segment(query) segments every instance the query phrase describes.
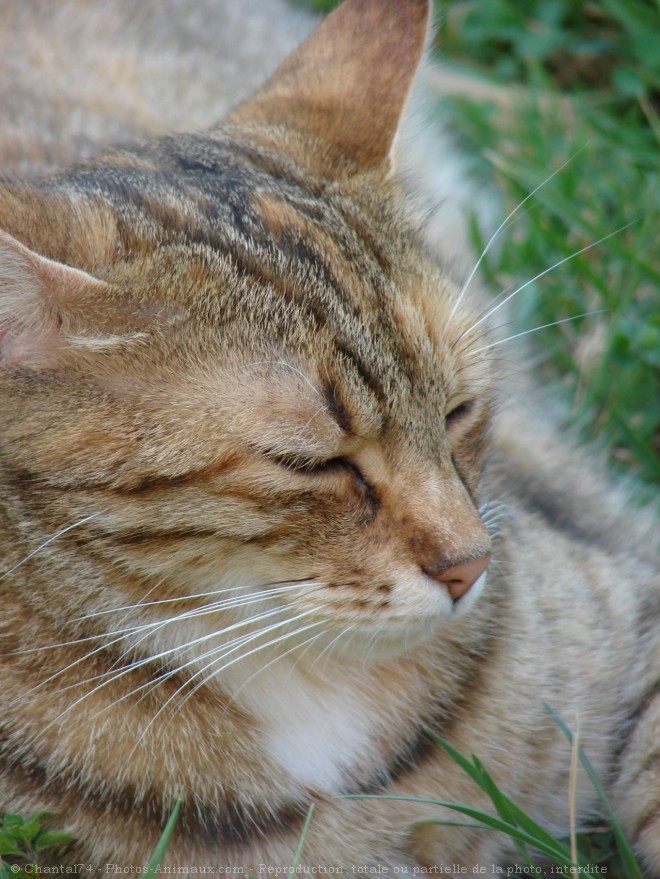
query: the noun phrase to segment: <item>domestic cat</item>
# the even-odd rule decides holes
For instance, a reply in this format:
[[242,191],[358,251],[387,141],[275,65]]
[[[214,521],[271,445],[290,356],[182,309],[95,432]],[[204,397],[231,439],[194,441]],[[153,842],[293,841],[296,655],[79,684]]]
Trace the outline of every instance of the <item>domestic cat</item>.
[[[75,836],[65,863],[143,867],[181,791],[184,805],[167,857],[168,865],[257,875],[290,867],[310,803],[316,805],[300,861],[306,871],[426,871],[458,865],[491,873],[517,856],[507,838],[466,827],[419,824],[455,816],[423,802],[341,798],[358,793],[430,798],[489,808],[485,797],[426,732],[433,728],[464,753],[476,753],[502,788],[553,832],[568,832],[570,748],[545,707],[547,703],[575,728],[650,876],[660,876],[660,570],[654,516],[632,511],[603,475],[548,430],[528,408],[493,405],[500,383],[482,301],[457,268],[434,258],[395,172],[400,126],[428,39],[428,0],[346,0],[263,86],[207,131],[163,136],[103,153],[99,140],[125,140],[157,130],[167,118],[143,122],[149,100],[116,119],[116,95],[131,94],[148,54],[111,56],[106,67],[126,88],[90,96],[99,129],[77,125],[66,105],[63,143],[58,121],[40,143],[35,124],[13,130],[1,152],[14,176],[0,186],[0,456],[1,638],[0,807],[13,812],[48,811]],[[99,4],[108,46],[120,45],[123,5]],[[599,813],[596,793],[580,776],[575,805],[581,825]],[[39,3],[6,5],[26,33],[24,15],[50,7]],[[151,34],[148,4],[135,10],[136,34]],[[82,8],[65,2],[49,8],[61,25]],[[84,163],[46,177],[40,175],[88,154]]]

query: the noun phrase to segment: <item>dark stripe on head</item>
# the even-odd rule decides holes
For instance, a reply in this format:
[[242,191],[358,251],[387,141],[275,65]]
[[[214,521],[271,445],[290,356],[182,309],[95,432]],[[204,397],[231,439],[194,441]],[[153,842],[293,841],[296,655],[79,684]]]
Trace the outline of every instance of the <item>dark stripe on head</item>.
[[337,386],[328,380],[324,386],[325,397],[329,411],[341,429],[348,434],[352,434],[351,420],[339,393]]

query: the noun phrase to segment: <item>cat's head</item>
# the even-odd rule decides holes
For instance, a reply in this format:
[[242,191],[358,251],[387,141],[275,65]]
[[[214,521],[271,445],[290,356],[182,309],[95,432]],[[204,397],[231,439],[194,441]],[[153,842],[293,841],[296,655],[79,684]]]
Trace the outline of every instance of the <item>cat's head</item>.
[[[2,464],[17,493],[13,503],[49,534],[76,524],[61,545],[88,561],[104,582],[120,584],[118,605],[152,588],[150,600],[190,597],[192,609],[222,599],[225,615],[252,616],[302,631],[351,632],[398,648],[428,634],[468,605],[488,561],[489,538],[476,510],[490,408],[490,371],[480,326],[455,280],[425,251],[396,181],[393,155],[401,118],[428,37],[428,0],[350,0],[330,16],[263,89],[210,134],[177,137],[109,155],[37,185],[4,185],[0,198],[0,386],[5,413],[0,435]],[[94,607],[104,586],[74,564],[66,592]]]

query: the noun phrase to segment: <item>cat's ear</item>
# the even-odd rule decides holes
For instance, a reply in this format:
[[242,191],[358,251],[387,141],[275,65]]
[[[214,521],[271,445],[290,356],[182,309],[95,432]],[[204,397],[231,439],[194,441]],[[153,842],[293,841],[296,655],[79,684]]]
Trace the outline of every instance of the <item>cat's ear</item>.
[[80,323],[80,311],[96,304],[102,304],[111,288],[108,284],[80,270],[44,257],[29,249],[7,233],[0,231],[0,367],[32,371],[52,368],[58,365],[67,351],[75,347],[73,336],[75,326]]
[[430,0],[348,0],[323,21],[314,33],[292,54],[259,92],[230,116],[230,121],[281,126],[310,137],[335,171],[358,171],[376,168],[389,169],[395,137],[424,51],[429,29]]

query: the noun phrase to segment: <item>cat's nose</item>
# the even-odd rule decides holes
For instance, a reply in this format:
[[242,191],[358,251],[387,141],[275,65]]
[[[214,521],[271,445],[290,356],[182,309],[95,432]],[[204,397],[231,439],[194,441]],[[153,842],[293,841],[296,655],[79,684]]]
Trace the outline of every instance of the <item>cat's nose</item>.
[[452,600],[456,601],[468,592],[486,570],[492,555],[488,552],[481,556],[461,562],[441,570],[432,572],[425,570],[427,574],[446,587]]

